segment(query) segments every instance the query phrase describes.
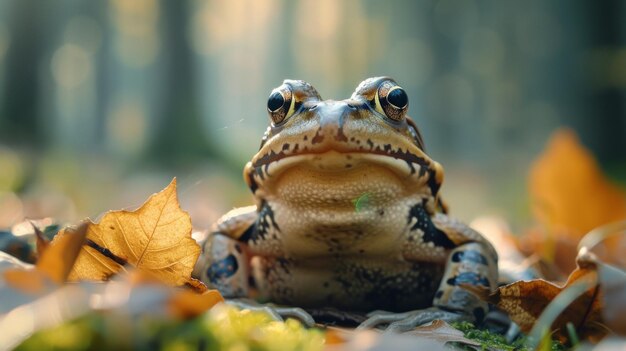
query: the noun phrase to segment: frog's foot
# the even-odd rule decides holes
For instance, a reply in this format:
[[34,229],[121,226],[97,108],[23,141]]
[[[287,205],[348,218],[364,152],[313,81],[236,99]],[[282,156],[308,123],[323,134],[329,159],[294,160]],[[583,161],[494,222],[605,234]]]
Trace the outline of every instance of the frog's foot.
[[424,309],[416,310],[400,313],[396,313],[384,311],[374,311],[368,314],[369,318],[359,325],[356,329],[365,329],[386,326],[386,331],[399,333],[409,331],[419,326],[438,319],[448,322],[469,321],[474,320],[471,316],[463,313],[448,311],[435,307]]
[[279,306],[272,304],[262,304],[247,298],[238,298],[234,299],[227,299],[225,302],[241,309],[247,309],[253,311],[259,311],[264,312],[271,316],[274,320],[281,321],[288,317],[297,319],[305,325],[305,326],[310,327],[314,326],[315,322],[312,316],[301,308]]

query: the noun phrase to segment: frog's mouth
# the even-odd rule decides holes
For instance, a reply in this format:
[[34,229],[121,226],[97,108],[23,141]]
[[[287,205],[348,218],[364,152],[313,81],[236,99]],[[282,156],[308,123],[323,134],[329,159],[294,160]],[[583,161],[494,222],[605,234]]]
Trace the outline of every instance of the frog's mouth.
[[[350,168],[350,164],[349,160],[354,157],[359,158],[370,156],[369,159],[380,161],[388,165],[390,159],[404,161],[399,164],[405,164],[408,168],[401,166],[403,173],[409,172],[411,176],[417,172],[419,176],[423,176],[430,167],[433,162],[410,152],[399,149],[393,151],[390,146],[382,149],[378,146],[368,151],[360,150],[349,150],[331,149],[306,152],[298,152],[286,153],[284,149],[277,153],[271,151],[254,160],[252,164],[255,169],[262,168],[267,172],[270,167],[278,164],[287,159],[296,158],[300,159],[312,155],[318,158],[325,158],[324,155],[335,153],[345,155],[347,160],[345,164],[345,168]],[[396,166],[394,161],[391,166]],[[282,162],[285,164],[293,162]]]
[[287,154],[283,151],[277,153],[272,151],[256,158],[245,167],[250,187],[254,192],[258,188],[274,188],[280,185],[279,180],[283,174],[296,172],[306,178],[319,179],[321,184],[335,184],[341,186],[341,180],[329,183],[323,179],[345,179],[351,181],[360,181],[360,178],[347,176],[356,173],[365,174],[369,172],[373,176],[380,176],[380,171],[384,170],[387,177],[392,176],[406,184],[407,188],[426,186],[430,188],[432,194],[436,194],[441,183],[442,172],[437,172],[440,166],[434,161],[414,154],[408,151],[375,148],[371,150],[339,150],[335,149],[308,151]]

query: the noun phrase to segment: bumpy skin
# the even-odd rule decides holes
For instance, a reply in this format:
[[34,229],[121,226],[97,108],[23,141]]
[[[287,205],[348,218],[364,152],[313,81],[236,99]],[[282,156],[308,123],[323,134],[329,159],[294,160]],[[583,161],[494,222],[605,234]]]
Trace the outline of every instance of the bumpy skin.
[[436,318],[481,320],[488,307],[458,286],[463,283],[495,287],[497,279],[497,257],[493,248],[482,236],[465,225],[448,217],[438,194],[443,178],[443,167],[426,155],[418,129],[406,113],[408,106],[394,106],[388,101],[403,102],[396,91],[396,100],[386,98],[397,85],[390,77],[369,78],[358,86],[351,98],[343,101],[322,100],[313,87],[306,82],[287,80],[272,93],[279,92],[284,99],[284,108],[269,112],[273,122],[264,134],[260,150],[245,167],[244,176],[256,200],[256,206],[233,210],[219,220],[206,244],[195,271],[201,279],[229,297],[242,297],[249,293],[249,275],[263,298],[276,303],[308,308],[329,307],[353,311],[387,310],[395,312],[418,311],[398,314],[378,313],[364,324],[368,326],[391,323],[401,330]]

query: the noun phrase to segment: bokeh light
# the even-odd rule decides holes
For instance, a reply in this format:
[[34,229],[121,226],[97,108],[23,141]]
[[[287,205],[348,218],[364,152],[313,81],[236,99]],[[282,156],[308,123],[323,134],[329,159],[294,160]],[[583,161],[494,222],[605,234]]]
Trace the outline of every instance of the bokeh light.
[[[43,7],[34,0],[11,0],[0,4],[0,188],[5,203],[19,204],[14,214],[6,213],[5,226],[24,217],[59,217],[69,221],[137,203],[178,176],[182,191],[181,200],[189,204],[203,230],[223,211],[252,202],[240,171],[257,149],[268,122],[265,106],[268,93],[286,78],[309,80],[326,99],[346,99],[363,78],[388,74],[398,80],[410,96],[410,114],[421,129],[429,154],[446,168],[446,181],[442,190],[455,216],[468,220],[485,213],[507,214],[515,221],[528,215],[525,182],[529,166],[556,127],[573,127],[613,179],[626,184],[626,124],[624,92],[626,85],[626,31],[616,15],[624,6],[610,1],[591,8],[584,1],[528,2],[473,0],[388,1],[276,0],[263,1],[192,0],[173,2],[162,0],[100,0],[82,3],[64,1]],[[597,26],[607,21],[614,25]]]

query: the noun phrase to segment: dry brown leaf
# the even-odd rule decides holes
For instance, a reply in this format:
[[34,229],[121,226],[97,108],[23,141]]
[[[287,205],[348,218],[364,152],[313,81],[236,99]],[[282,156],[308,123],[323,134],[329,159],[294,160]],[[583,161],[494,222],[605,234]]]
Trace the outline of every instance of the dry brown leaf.
[[67,279],[80,254],[81,248],[85,241],[88,231],[89,223],[83,222],[76,227],[68,227],[64,229],[59,233],[60,237],[48,246],[39,259],[36,264],[37,270],[44,273],[54,282],[58,284],[64,283]]
[[[539,253],[543,253],[544,257],[550,260],[556,256],[554,250],[562,245],[554,238],[563,238],[570,241],[575,245],[584,234],[601,225],[626,218],[626,195],[616,186],[606,179],[593,156],[579,141],[574,132],[568,129],[560,129],[553,135],[546,149],[532,167],[529,176],[529,189],[533,212],[544,229],[543,240],[536,240],[529,246]],[[572,263],[576,252],[565,260]]]
[[50,281],[59,285],[64,283],[67,279],[71,269],[74,264],[84,242],[87,231],[87,223],[83,223],[75,228],[65,228],[63,237],[53,243],[43,252],[34,269],[20,269],[22,268],[9,269],[3,272],[4,279],[8,285],[23,292],[33,294],[40,294],[47,290],[50,286]]
[[176,178],[164,190],[151,196],[141,207],[134,211],[112,211],[105,214],[99,223],[90,223],[87,230],[87,240],[70,275],[70,280],[105,280],[124,269],[127,264],[150,273],[168,285],[177,286],[193,283],[190,276],[200,252],[200,247],[191,237],[191,220],[187,212],[181,210],[176,193]]
[[[579,261],[579,267],[570,274],[566,283],[561,286],[542,279],[526,281],[519,281],[499,288],[492,292],[485,287],[463,284],[462,287],[472,292],[484,300],[507,312],[512,320],[519,325],[522,331],[527,332],[531,330],[546,307],[556,296],[575,282],[584,279],[596,282],[597,273],[595,265],[585,261]],[[566,336],[566,323],[573,323],[579,336],[583,338],[599,336],[604,334],[605,330],[598,327],[602,321],[602,295],[598,285],[588,290],[565,309],[552,324],[551,329],[561,338]]]
[[168,309],[173,316],[180,319],[188,319],[193,318],[207,311],[219,302],[224,302],[224,299],[217,290],[209,290],[202,294],[198,294],[188,290],[180,290],[173,295],[168,302]]

